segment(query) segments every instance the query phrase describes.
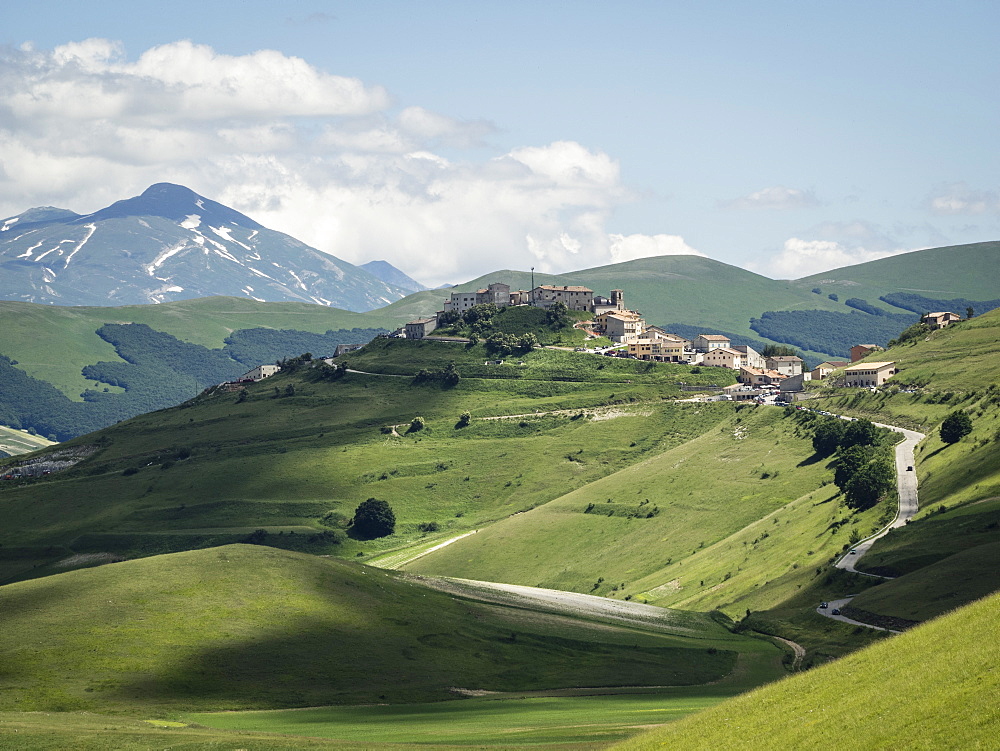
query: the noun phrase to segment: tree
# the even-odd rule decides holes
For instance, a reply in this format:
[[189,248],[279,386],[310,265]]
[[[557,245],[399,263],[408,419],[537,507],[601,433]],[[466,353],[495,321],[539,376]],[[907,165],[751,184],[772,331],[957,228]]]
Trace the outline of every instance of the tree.
[[460,382],[460,375],[457,370],[455,363],[451,361],[443,370],[441,375],[444,385],[448,387],[454,387]]
[[563,302],[554,302],[546,311],[546,322],[553,328],[561,328],[567,326],[570,322],[569,309]]
[[529,332],[524,334],[517,339],[517,346],[515,351],[520,354],[526,354],[536,347],[539,343],[537,338],[534,334]]
[[417,432],[421,430],[425,427],[425,419],[421,416],[415,416],[412,420],[407,432]]
[[828,456],[834,452],[838,447],[843,437],[845,427],[843,420],[832,418],[827,418],[820,421],[815,430],[812,441],[814,450],[819,456]]
[[841,445],[846,447],[859,445],[862,446],[872,446],[877,442],[879,434],[878,428],[869,420],[859,419],[850,422],[844,430],[843,436],[841,440]]
[[970,306],[966,308],[966,319],[970,319],[975,316],[974,315],[974,307]]
[[940,437],[947,444],[955,444],[972,431],[972,421],[968,414],[961,409],[950,414],[945,418],[940,427]]
[[845,503],[849,507],[859,512],[872,507],[888,492],[894,487],[896,478],[893,466],[887,461],[883,459],[875,459],[862,466],[854,475],[845,488]]
[[846,491],[847,486],[860,469],[872,459],[873,449],[868,446],[858,445],[842,446],[837,453],[834,482],[842,491]]
[[395,516],[390,506],[387,502],[374,498],[370,498],[357,506],[352,523],[352,529],[356,536],[366,539],[371,539],[393,535],[396,521]]
[[517,339],[514,335],[498,332],[489,336],[485,342],[485,348],[489,354],[500,357],[506,356],[512,353],[517,347]]

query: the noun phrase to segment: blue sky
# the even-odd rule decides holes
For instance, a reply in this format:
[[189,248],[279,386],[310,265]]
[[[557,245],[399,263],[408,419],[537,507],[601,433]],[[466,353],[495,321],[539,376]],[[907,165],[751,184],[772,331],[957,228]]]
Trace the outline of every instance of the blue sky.
[[5,10],[0,38],[0,214],[7,216],[41,204],[88,212],[160,181],[178,182],[355,264],[381,257],[427,283],[459,282],[501,267],[564,271],[663,253],[699,253],[777,278],[794,277],[918,248],[1000,239],[1000,175],[997,146],[1000,70],[995,52],[1000,6],[994,2],[534,2],[56,2],[40,1]]

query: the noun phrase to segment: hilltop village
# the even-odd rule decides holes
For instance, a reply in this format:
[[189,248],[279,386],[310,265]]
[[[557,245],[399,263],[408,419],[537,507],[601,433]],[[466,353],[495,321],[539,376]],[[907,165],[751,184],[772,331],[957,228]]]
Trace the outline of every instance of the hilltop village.
[[[595,352],[607,355],[650,361],[725,368],[737,371],[737,384],[724,389],[724,398],[740,401],[758,400],[777,396],[780,400],[792,401],[795,394],[803,392],[805,382],[825,379],[835,371],[842,371],[837,383],[849,387],[876,388],[896,373],[895,362],[857,362],[884,348],[874,344],[858,344],[851,348],[849,360],[826,360],[810,370],[799,356],[788,354],[764,355],[747,345],[734,345],[730,338],[720,334],[704,333],[690,339],[647,323],[641,313],[627,308],[623,290],[612,290],[610,297],[604,297],[584,286],[539,285],[530,290],[512,290],[508,284],[494,283],[482,289],[466,292],[452,292],[437,315],[411,321],[397,331],[394,335],[411,339],[434,338],[432,334],[442,323],[479,305],[492,304],[502,308],[523,305],[546,309],[562,303],[568,310],[590,313],[591,319],[576,324],[593,338],[606,337],[613,345]],[[920,320],[933,330],[960,319],[956,313],[928,313]]]

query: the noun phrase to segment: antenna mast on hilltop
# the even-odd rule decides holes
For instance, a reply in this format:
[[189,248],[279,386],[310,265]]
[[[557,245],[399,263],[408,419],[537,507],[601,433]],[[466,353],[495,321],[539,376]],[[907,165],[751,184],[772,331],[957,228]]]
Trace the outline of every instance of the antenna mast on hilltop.
[[530,304],[534,307],[534,287],[535,289],[534,281],[534,277],[533,273],[534,271],[534,267],[531,267],[531,281]]

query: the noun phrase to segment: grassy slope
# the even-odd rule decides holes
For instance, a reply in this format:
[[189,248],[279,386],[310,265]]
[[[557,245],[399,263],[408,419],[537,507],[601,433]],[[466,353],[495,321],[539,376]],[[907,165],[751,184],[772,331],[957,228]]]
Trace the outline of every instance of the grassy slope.
[[[0,577],[44,575],[52,569],[34,567],[79,553],[110,552],[135,556],[241,540],[258,527],[282,538],[280,546],[346,556],[377,552],[423,539],[422,522],[437,522],[446,536],[542,503],[689,438],[732,409],[724,405],[663,411],[677,380],[702,377],[681,366],[654,365],[574,353],[537,350],[524,357],[525,366],[510,366],[510,379],[464,377],[453,390],[434,384],[415,386],[410,378],[352,374],[331,384],[280,374],[250,388],[248,401],[238,404],[233,393],[201,398],[183,407],[141,416],[67,445],[96,445],[101,451],[75,469],[34,482],[0,485],[0,504],[6,523],[0,531]],[[356,361],[366,367],[415,371],[428,364],[440,369],[444,356],[458,355],[460,373],[483,368],[484,352],[446,344],[384,340],[375,345],[381,354]],[[359,502],[374,496],[391,502],[399,522],[395,536],[367,543],[346,538],[339,545],[312,537],[329,530],[320,520],[329,511],[349,520]],[[381,432],[384,425],[407,425],[419,411],[428,427],[419,433],[392,437]],[[457,417],[466,409],[474,414],[472,426],[456,430]],[[660,409],[660,419],[646,420],[626,415]],[[630,430],[608,435],[617,420],[632,421]],[[513,420],[481,420],[489,414],[527,415]],[[290,384],[296,387],[295,397],[272,398]],[[189,458],[177,460],[178,448],[192,452]],[[588,416],[622,416],[605,422]]]
[[0,353],[18,361],[21,368],[31,376],[51,383],[74,400],[90,383],[79,374],[82,367],[101,361],[121,361],[111,345],[96,336],[95,331],[106,323],[142,323],[186,341],[212,348],[222,347],[225,337],[235,330],[258,327],[293,329],[322,333],[330,329],[387,327],[394,328],[397,324],[393,319],[378,312],[363,314],[303,303],[262,303],[241,298],[214,297],[151,305],[116,307],[61,307],[0,300],[0,314],[5,322],[0,341]]
[[[707,423],[701,436],[572,491],[534,510],[505,520],[408,565],[409,570],[590,592],[615,597],[635,597],[658,604],[678,602],[697,609],[723,608],[731,615],[741,615],[748,596],[760,595],[750,603],[755,608],[781,600],[817,576],[815,570],[845,546],[848,532],[831,524],[847,516],[833,499],[835,486],[819,487],[830,473],[825,462],[811,462],[812,446],[783,410],[748,407],[713,427]],[[642,423],[624,419],[608,425],[608,433],[638,434]],[[877,512],[855,519],[861,534],[867,534],[875,525]],[[628,518],[629,512],[643,516],[656,508],[653,518]],[[697,405],[693,411],[707,410],[710,405]]]
[[983,272],[1000,264],[1000,242],[986,242],[916,251],[817,274],[793,282],[804,291],[819,286],[824,294],[837,293],[841,298],[858,297],[885,308],[898,312],[896,308],[879,302],[877,297],[893,292],[910,292],[937,299],[965,298],[983,300],[1000,298],[1000,278],[995,274]]
[[7,710],[160,712],[182,710],[292,707],[382,701],[396,703],[454,698],[450,686],[466,686],[503,691],[538,690],[596,686],[702,684],[732,671],[737,651],[761,652],[761,643],[731,634],[707,617],[691,615],[675,630],[615,626],[458,599],[405,580],[398,573],[257,546],[238,545],[143,559],[4,586],[0,591],[5,626],[0,638],[0,708]]
[[1000,731],[1000,715],[996,713],[995,698],[1000,690],[998,663],[1000,596],[995,595],[830,665],[778,682],[617,746],[625,751],[659,748],[707,749],[832,747],[878,749],[992,748]]
[[[874,395],[862,390],[822,391],[827,409],[914,427],[929,435],[916,449],[920,510],[913,522],[881,539],[859,565],[860,569],[892,576],[907,575],[904,581],[892,582],[857,599],[857,607],[891,615],[919,621],[1000,587],[994,546],[1000,515],[1000,455],[997,449],[1000,432],[1000,311],[993,312],[934,333],[925,339],[872,357],[900,362],[902,380],[926,384],[912,393],[896,393],[892,386]],[[973,432],[952,446],[942,443],[937,428],[945,416],[958,408],[972,416]],[[912,602],[904,602],[913,592],[925,592]]]

